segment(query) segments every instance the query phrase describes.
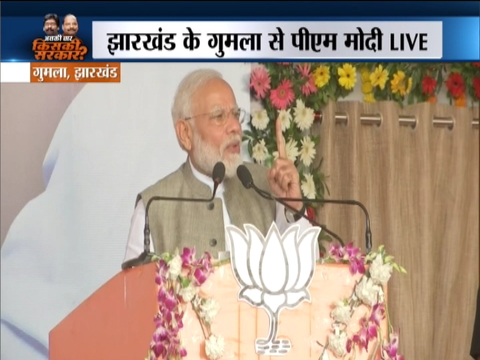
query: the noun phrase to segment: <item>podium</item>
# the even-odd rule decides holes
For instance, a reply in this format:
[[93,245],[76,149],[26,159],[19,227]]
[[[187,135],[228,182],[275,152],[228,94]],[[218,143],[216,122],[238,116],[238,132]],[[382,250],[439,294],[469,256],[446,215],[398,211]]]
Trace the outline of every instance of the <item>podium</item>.
[[[269,319],[267,313],[261,308],[256,308],[238,298],[239,287],[229,262],[215,268],[215,271],[201,288],[204,295],[213,297],[220,305],[220,309],[212,325],[212,329],[215,333],[223,336],[225,340],[225,353],[221,359],[243,360],[260,359],[319,359],[332,328],[331,310],[336,302],[351,295],[357,281],[362,275],[351,275],[347,264],[317,264],[309,290],[312,300],[302,302],[296,309],[283,309],[280,315],[278,329],[278,337],[288,339],[292,345],[288,354],[276,356],[263,356],[255,354],[255,339],[267,336],[269,328]],[[155,282],[156,264],[152,263],[143,266],[121,271],[101,287],[68,315],[49,333],[50,349],[50,360],[145,360],[155,327],[153,319],[158,309],[157,296],[158,286]],[[193,310],[189,307],[185,314],[181,336],[187,351],[186,359],[207,359],[204,348],[204,334]],[[367,308],[362,305],[354,313],[346,331],[349,335],[360,329],[359,319],[368,313]],[[370,355],[365,351],[356,353],[356,359],[367,359]],[[387,320],[383,319],[381,325],[383,336],[387,336]],[[375,351],[377,341],[369,343],[369,352]],[[328,352],[329,360],[336,358]]]
[[155,328],[153,318],[158,307],[157,298],[157,291],[155,281],[156,264],[152,263],[120,272],[102,286],[75,309],[49,332],[49,360],[87,360],[132,359],[144,360],[148,351],[148,346]]

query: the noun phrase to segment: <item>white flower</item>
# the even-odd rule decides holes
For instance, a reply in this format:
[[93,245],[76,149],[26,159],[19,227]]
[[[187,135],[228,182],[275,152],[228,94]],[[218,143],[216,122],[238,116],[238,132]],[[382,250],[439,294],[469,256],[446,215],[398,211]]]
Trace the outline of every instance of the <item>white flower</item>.
[[298,99],[296,102],[296,106],[294,109],[294,120],[300,130],[304,131],[310,129],[314,121],[315,116],[312,108],[305,107],[305,105],[302,100]]
[[286,147],[286,152],[287,158],[293,162],[295,162],[296,159],[299,153],[297,145],[297,142],[293,139],[291,139],[287,142]]
[[269,120],[267,112],[264,108],[263,110],[258,110],[253,112],[252,117],[252,124],[255,128],[259,130],[263,130],[267,127]]
[[385,285],[389,280],[391,276],[393,270],[392,265],[388,264],[384,264],[383,259],[381,255],[377,255],[372,264],[370,268],[370,274],[371,278],[375,283]]
[[351,317],[351,310],[350,306],[343,301],[338,301],[336,306],[334,310],[332,311],[331,315],[333,319],[337,322],[339,322],[348,325],[349,322]]
[[300,158],[306,167],[311,165],[316,154],[315,144],[311,139],[310,137],[306,136],[302,139],[301,144],[302,142],[302,147],[300,153]]
[[191,283],[186,287],[180,289],[179,294],[185,302],[190,302],[198,292],[198,288],[192,285],[194,284]]
[[215,360],[220,358],[224,353],[224,340],[222,336],[216,336],[212,334],[206,341],[205,346],[206,344],[205,349],[207,357],[211,360]]
[[218,312],[220,308],[219,304],[213,299],[207,299],[204,303],[200,305],[200,309],[199,314],[202,319],[207,323],[211,323]]
[[310,199],[315,199],[316,190],[315,187],[315,183],[312,175],[310,174],[305,174],[305,179],[306,180],[302,181],[301,187],[302,193],[303,191],[304,196]]
[[355,291],[356,296],[364,303],[372,307],[378,300],[378,296],[381,290],[381,287],[375,284],[372,279],[365,276],[363,276],[361,280],[357,285]]
[[[298,146],[297,142],[293,139],[290,139],[285,146],[285,147],[287,158],[293,162],[295,162],[299,154]],[[272,154],[274,158],[274,160],[278,160],[279,155],[278,151],[274,151]]]
[[346,353],[346,347],[347,341],[348,339],[346,334],[344,331],[340,332],[336,329],[335,333],[333,333],[329,334],[329,347],[332,351],[337,357],[341,357],[345,355]]
[[262,164],[266,159],[268,154],[268,151],[266,147],[264,139],[261,139],[252,149],[252,155],[253,159]]
[[169,267],[168,274],[171,280],[173,280],[177,279],[181,272],[182,268],[182,260],[179,254],[173,257],[173,259],[169,262],[168,267]]
[[292,118],[290,111],[290,109],[286,110],[280,110],[278,116],[279,117],[281,122],[282,132],[286,130],[290,127],[290,125]]

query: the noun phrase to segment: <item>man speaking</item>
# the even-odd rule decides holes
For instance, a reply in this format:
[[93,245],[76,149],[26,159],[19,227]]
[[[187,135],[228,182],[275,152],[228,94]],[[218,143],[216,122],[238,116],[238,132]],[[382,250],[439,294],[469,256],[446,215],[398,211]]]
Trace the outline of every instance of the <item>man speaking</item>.
[[[181,82],[175,94],[171,113],[179,145],[188,155],[186,161],[175,171],[144,190],[138,196],[132,220],[126,252],[125,261],[138,257],[144,249],[145,206],[153,196],[188,198],[211,198],[214,185],[212,174],[215,164],[222,161],[225,166],[225,179],[217,188],[216,197],[212,203],[177,201],[156,201],[151,203],[148,213],[151,234],[150,251],[159,254],[166,252],[172,253],[177,249],[195,246],[197,253],[209,252],[217,259],[227,248],[225,238],[225,226],[231,224],[241,228],[247,223],[255,225],[265,236],[274,220],[282,234],[293,223],[300,225],[300,233],[310,226],[310,222],[279,204],[263,198],[253,191],[247,191],[236,175],[237,167],[243,163],[241,155],[242,130],[241,125],[247,114],[238,106],[232,89],[219,72],[207,69],[192,71]],[[244,163],[251,172],[255,185],[277,197],[302,198],[298,171],[293,162],[287,158],[281,124],[277,119],[276,128],[278,158],[269,170],[258,164]],[[303,203],[298,202],[286,203],[297,211],[304,213]]]

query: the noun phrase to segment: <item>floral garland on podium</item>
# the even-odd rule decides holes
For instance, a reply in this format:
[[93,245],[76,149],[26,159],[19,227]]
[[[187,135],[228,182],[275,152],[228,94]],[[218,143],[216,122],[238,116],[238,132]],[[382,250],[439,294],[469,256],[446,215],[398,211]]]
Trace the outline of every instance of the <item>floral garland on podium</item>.
[[[406,269],[394,262],[394,257],[387,254],[382,244],[377,251],[364,255],[359,248],[355,248],[351,243],[343,247],[337,244],[331,244],[327,255],[323,263],[339,263],[350,264],[350,271],[353,276],[358,273],[363,275],[355,286],[351,295],[345,299],[339,299],[331,313],[333,320],[333,331],[329,336],[320,360],[327,360],[326,349],[330,350],[338,357],[344,359],[346,355],[351,355],[350,359],[354,359],[356,351],[368,350],[369,343],[378,339],[374,355],[380,349],[380,360],[403,360],[403,356],[398,353],[399,332],[394,330],[391,325],[384,293],[384,287],[388,282],[394,270],[406,274]],[[360,330],[349,339],[345,329],[349,324],[352,316],[356,309],[362,305],[366,305],[370,312],[360,319]],[[380,323],[386,316],[388,320],[388,339],[383,339],[381,334]]]
[[184,248],[182,253],[170,254],[166,253],[162,255],[157,264],[157,271],[155,281],[158,286],[158,312],[154,319],[156,329],[153,335],[148,355],[145,360],[155,360],[159,359],[176,360],[187,356],[187,352],[182,343],[180,333],[183,326],[183,318],[187,306],[190,302],[195,312],[202,327],[205,339],[205,352],[210,360],[217,360],[223,355],[224,347],[224,340],[222,336],[213,334],[210,325],[219,310],[219,304],[213,299],[202,298],[199,294],[199,289],[214,271],[210,253],[205,253],[199,260],[195,259],[195,249]]
[[[378,340],[374,353],[382,360],[403,360],[403,356],[398,353],[399,332],[394,330],[390,322],[384,294],[384,286],[388,283],[394,269],[401,273],[406,273],[405,269],[394,262],[394,257],[387,254],[383,245],[376,251],[365,255],[351,243],[343,247],[337,244],[331,244],[325,258],[319,260],[320,263],[338,263],[349,264],[351,275],[362,274],[351,295],[345,299],[339,299],[334,305],[331,315],[333,320],[332,329],[325,345],[316,342],[324,348],[320,360],[328,360],[328,349],[338,358],[347,359],[354,359],[356,352],[368,349],[369,343]],[[181,332],[186,307],[190,303],[201,325],[205,339],[205,353],[210,360],[220,359],[224,353],[224,339],[221,334],[212,334],[211,325],[220,308],[215,299],[202,297],[199,292],[200,288],[214,271],[215,267],[230,262],[227,260],[213,264],[210,254],[206,253],[199,259],[195,259],[195,249],[184,248],[182,253],[165,254],[157,258],[157,269],[155,281],[158,286],[158,312],[154,319],[155,327],[146,360],[177,360],[187,357],[187,352],[182,343]],[[369,313],[360,319],[360,330],[348,338],[346,330],[356,309],[363,305],[367,306]],[[386,316],[388,320],[388,338],[382,338],[380,323]]]

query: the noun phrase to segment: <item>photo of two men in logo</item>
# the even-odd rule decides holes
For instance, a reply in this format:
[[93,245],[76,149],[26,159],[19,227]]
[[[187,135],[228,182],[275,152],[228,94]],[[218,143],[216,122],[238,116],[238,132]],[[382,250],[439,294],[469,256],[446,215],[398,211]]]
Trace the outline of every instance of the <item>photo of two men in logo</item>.
[[[43,30],[47,36],[53,36],[58,35],[60,28],[60,19],[57,14],[49,13],[44,18],[44,25]],[[71,14],[67,14],[63,20],[62,28],[64,36],[69,36],[76,37],[79,29],[77,18]]]

